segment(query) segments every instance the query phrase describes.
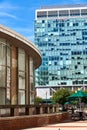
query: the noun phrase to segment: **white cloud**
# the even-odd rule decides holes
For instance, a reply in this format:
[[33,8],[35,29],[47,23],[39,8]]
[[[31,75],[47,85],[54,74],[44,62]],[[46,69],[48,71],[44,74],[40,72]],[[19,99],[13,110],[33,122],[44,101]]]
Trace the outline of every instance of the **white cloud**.
[[7,2],[3,2],[1,3],[0,1],[0,16],[3,17],[7,17],[15,19],[18,19],[16,15],[14,14],[16,10],[17,12],[17,8],[18,9],[20,8],[16,6],[14,6],[11,4]]
[[32,28],[28,27],[14,27],[15,30],[19,32],[24,32],[25,34],[29,34],[33,32],[34,30]]
[[10,3],[4,2],[2,3],[0,3],[0,9],[9,10],[17,9],[19,7],[11,5]]
[[0,16],[3,17],[9,17],[15,19],[16,19],[18,18],[14,15],[4,12],[0,12]]

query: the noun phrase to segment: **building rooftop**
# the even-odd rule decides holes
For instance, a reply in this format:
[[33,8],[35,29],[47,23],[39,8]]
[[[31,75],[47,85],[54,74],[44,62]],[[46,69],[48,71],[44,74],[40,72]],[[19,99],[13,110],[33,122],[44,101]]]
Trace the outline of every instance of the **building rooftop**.
[[87,7],[87,3],[85,4],[72,4],[64,5],[60,5],[48,6],[41,6],[41,9],[46,9],[59,8],[72,8],[83,7]]

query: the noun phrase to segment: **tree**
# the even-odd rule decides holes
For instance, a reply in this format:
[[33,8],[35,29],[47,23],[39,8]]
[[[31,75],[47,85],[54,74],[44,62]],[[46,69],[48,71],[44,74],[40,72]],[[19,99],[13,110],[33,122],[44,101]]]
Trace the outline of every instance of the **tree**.
[[68,89],[62,88],[64,89],[59,89],[53,94],[52,98],[54,102],[64,105],[64,104],[67,100],[67,97],[70,96],[70,91]]
[[35,98],[35,104],[43,103],[42,102],[42,98],[38,96],[36,97]]

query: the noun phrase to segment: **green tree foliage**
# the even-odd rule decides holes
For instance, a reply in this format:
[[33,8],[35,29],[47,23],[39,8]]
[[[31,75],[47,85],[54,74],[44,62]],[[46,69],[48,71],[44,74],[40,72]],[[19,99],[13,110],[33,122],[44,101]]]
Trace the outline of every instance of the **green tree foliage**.
[[83,91],[87,94],[87,90]]
[[[87,97],[83,98],[82,97],[82,102],[87,103]],[[87,90],[83,91],[83,92],[87,94]]]
[[53,94],[52,98],[54,102],[64,105],[64,104],[67,100],[68,96],[70,96],[70,91],[67,89],[62,88],[64,89],[59,89]]
[[37,96],[36,98],[35,96],[35,104],[39,104],[42,103],[42,98]]

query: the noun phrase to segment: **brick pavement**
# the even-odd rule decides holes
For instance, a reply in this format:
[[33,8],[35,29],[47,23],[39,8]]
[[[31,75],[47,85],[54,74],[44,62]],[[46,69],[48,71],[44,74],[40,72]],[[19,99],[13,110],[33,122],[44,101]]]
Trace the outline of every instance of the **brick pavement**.
[[46,126],[33,128],[25,129],[26,130],[87,130],[87,120],[83,120],[85,121],[69,121],[56,124],[50,124]]

